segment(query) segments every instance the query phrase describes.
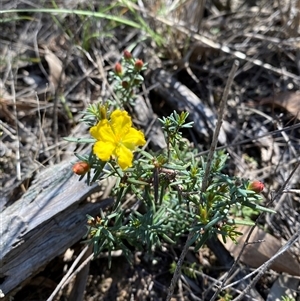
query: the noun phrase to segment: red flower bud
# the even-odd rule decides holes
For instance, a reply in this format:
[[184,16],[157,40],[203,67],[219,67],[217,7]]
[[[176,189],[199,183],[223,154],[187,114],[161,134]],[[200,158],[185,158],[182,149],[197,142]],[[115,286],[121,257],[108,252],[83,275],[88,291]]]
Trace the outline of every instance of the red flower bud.
[[128,50],[124,50],[124,54],[123,52],[125,60],[130,60],[132,57],[131,51],[130,53]]
[[251,190],[257,193],[258,193],[262,192],[264,188],[264,184],[260,181],[256,180],[254,181],[253,181],[250,183],[249,184],[247,188],[249,190]]
[[120,76],[122,75],[122,70],[123,72],[122,67],[122,66],[119,62],[117,63],[116,64],[114,70],[117,75]]
[[87,173],[90,169],[90,165],[86,162],[82,161],[80,162],[78,162],[74,164],[72,169],[75,174],[79,175],[83,175]]
[[134,68],[136,71],[140,71],[142,68],[144,64],[142,60],[138,59],[135,61]]

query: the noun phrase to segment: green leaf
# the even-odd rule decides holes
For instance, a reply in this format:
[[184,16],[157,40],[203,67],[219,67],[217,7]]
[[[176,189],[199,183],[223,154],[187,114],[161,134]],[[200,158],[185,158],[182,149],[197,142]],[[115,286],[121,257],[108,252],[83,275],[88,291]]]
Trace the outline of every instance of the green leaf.
[[96,139],[92,138],[78,138],[70,137],[67,137],[63,138],[65,141],[78,143],[85,144],[90,143],[88,144],[92,143],[95,143],[96,141]]
[[252,226],[256,225],[254,224],[256,223],[250,220],[243,220],[229,219],[231,220],[227,220],[227,223],[230,225],[239,225]]
[[200,240],[196,245],[194,249],[194,252],[197,252],[206,242],[210,237],[211,236],[209,231],[205,231]]
[[265,212],[272,213],[276,214],[277,212],[275,210],[261,206],[257,204],[255,204],[255,209]]
[[247,197],[249,191],[244,189],[238,188],[237,189],[238,193],[245,197]]
[[139,180],[137,180],[133,178],[129,178],[128,180],[127,178],[127,182],[132,184],[141,185],[149,185],[149,183]]

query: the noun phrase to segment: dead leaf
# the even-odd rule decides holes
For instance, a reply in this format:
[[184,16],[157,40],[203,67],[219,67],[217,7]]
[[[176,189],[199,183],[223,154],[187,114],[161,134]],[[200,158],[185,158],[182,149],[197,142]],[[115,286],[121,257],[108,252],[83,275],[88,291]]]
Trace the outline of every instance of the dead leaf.
[[296,300],[297,294],[297,290],[300,282],[299,279],[298,279],[294,277],[290,277],[286,275],[280,275],[276,281],[273,284],[271,288],[267,298],[266,301],[279,301],[283,300],[283,297],[287,297],[291,298],[288,300]]
[[48,65],[49,69],[49,84],[53,86],[55,90],[61,86],[60,82],[64,80],[65,76],[65,75],[63,71],[63,65],[60,59],[52,52],[47,48],[45,48],[45,59]]
[[261,105],[274,105],[278,107],[280,107],[286,110],[298,119],[300,119],[300,91],[294,91],[290,92],[283,92],[273,96],[267,98],[263,98],[260,102]]
[[[246,264],[251,267],[256,268],[260,266],[272,257],[281,247],[280,241],[271,235],[256,227],[252,233],[249,242],[254,242],[247,245],[242,255],[240,260]],[[278,272],[284,272],[296,276],[300,276],[300,270],[299,263],[292,255],[289,251],[287,251],[277,258],[271,266],[271,269]],[[226,244],[224,244],[227,250],[236,258],[238,257],[249,232],[250,228],[246,226],[241,226],[236,230],[244,234],[238,239],[238,244],[234,244],[232,241],[228,240]]]

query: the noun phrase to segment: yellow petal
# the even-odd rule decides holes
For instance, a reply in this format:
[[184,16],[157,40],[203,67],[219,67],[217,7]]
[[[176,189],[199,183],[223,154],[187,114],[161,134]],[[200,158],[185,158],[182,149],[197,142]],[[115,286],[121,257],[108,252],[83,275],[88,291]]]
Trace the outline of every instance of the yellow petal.
[[94,144],[93,149],[93,153],[99,158],[103,161],[109,161],[115,149],[115,144],[105,141],[98,141]]
[[117,147],[115,154],[116,153],[118,165],[124,170],[125,169],[132,166],[133,155],[131,151],[123,145],[119,145],[118,149]]
[[110,121],[112,129],[116,137],[120,140],[128,131],[131,127],[132,124],[131,119],[127,112],[126,111],[116,110],[111,114],[111,121]]
[[125,146],[131,150],[135,150],[133,149],[137,146],[143,146],[146,142],[144,136],[144,134],[140,131],[137,130],[133,128],[130,128],[128,132],[124,136],[122,140],[122,142]]
[[104,119],[105,120],[102,120],[95,126],[90,129],[90,133],[95,139],[112,143],[116,142],[115,141],[115,136],[108,120]]
[[91,127],[89,131],[90,131],[91,136],[93,136],[96,140],[99,135],[98,134],[98,129],[97,125],[92,127]]

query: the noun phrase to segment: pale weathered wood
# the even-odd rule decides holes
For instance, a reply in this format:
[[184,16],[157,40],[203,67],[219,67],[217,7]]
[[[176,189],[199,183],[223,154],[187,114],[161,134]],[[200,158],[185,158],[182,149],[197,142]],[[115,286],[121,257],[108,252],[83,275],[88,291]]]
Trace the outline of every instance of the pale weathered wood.
[[100,209],[112,205],[113,199],[105,199],[98,203],[93,203],[83,202],[87,196],[94,192],[98,191],[102,188],[97,184],[89,186],[83,181],[78,182],[78,176],[74,175],[71,170],[71,165],[69,161],[46,169],[38,175],[26,193],[18,200],[10,206],[4,209],[0,214],[0,232],[1,237],[0,252],[0,288],[3,294],[8,296],[10,292],[20,286],[25,280],[30,278],[56,256],[63,253],[66,249],[83,237],[86,232],[86,214],[98,214]]

